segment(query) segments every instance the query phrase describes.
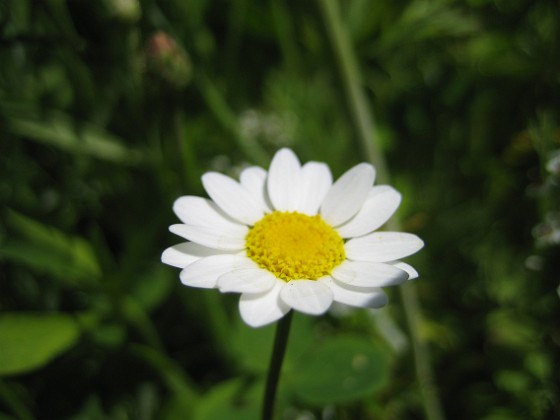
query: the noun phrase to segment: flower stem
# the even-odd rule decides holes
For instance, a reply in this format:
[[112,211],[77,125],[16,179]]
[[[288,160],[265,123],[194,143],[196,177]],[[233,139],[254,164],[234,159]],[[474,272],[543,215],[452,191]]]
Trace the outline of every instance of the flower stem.
[[[379,148],[379,143],[376,135],[373,114],[363,90],[358,65],[353,48],[344,29],[336,0],[317,0],[323,16],[327,33],[331,43],[335,60],[338,66],[344,90],[356,132],[365,154],[370,162],[376,166],[377,172],[377,180],[381,183],[389,183],[389,173],[386,166],[384,157]],[[428,348],[426,344],[422,339],[419,331],[421,322],[421,311],[414,284],[408,283],[400,287],[403,306],[412,344],[412,349],[415,361],[417,382],[419,387],[427,419],[432,420],[441,420],[445,418],[435,385],[434,375],[430,360]],[[390,230],[399,230],[399,221],[393,217],[388,226]]]
[[262,414],[262,420],[271,420],[273,417],[274,406],[276,394],[276,391],[287,344],[293,313],[293,311],[289,311],[277,324],[273,350],[269,366],[265,392],[263,401]]
[[434,375],[430,361],[430,357],[427,346],[420,336],[420,325],[421,321],[419,301],[413,283],[399,288],[410,335],[415,362],[416,371],[416,375],[423,401],[427,419],[432,420],[444,420],[445,418],[438,394]]

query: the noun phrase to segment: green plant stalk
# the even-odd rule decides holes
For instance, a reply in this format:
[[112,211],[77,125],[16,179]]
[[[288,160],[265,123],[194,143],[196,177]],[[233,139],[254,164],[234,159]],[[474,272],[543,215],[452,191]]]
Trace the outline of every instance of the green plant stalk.
[[376,136],[375,122],[366,97],[362,89],[361,78],[354,52],[343,26],[337,4],[335,0],[317,0],[319,4],[336,63],[339,68],[341,79],[355,129],[361,145],[365,154],[377,170],[377,178],[383,183],[388,182],[388,172],[384,158],[378,147],[379,142]]
[[[363,150],[369,161],[376,167],[378,180],[382,183],[387,183],[389,179],[389,174],[384,157],[378,148],[379,142],[376,136],[375,125],[372,112],[362,88],[360,74],[353,48],[343,27],[338,5],[336,0],[317,0],[319,5],[336,62],[339,69],[344,90],[354,125]],[[401,295],[406,320],[410,334],[416,369],[417,382],[420,389],[424,408],[428,420],[441,420],[445,418],[435,385],[434,375],[430,360],[428,349],[420,334],[421,314],[420,306],[413,283],[408,283],[399,287]],[[399,231],[400,223],[394,217],[388,228]]]
[[292,310],[277,323],[273,350],[269,366],[266,385],[263,402],[262,413],[262,420],[271,420],[273,416],[277,386],[286,349],[293,314]]

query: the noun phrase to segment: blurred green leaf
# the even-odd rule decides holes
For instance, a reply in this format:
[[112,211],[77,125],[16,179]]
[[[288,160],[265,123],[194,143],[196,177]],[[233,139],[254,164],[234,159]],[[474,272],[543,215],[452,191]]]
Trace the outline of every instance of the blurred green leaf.
[[437,38],[454,37],[459,37],[473,34],[480,29],[477,21],[461,10],[445,1],[441,2],[436,1],[430,2],[420,0],[410,2],[400,17],[388,30],[380,40],[380,45],[384,48],[393,49],[428,40]]
[[319,405],[333,404],[363,397],[384,386],[389,381],[389,358],[388,353],[374,342],[361,338],[349,336],[330,338],[321,344],[317,344],[297,365],[287,380],[286,386],[295,392],[296,396],[309,403]]
[[134,165],[139,163],[145,158],[139,150],[125,146],[123,140],[106,131],[101,127],[86,123],[78,124],[68,116],[59,112],[50,112],[47,120],[11,115],[8,122],[9,128],[13,133],[35,141],[56,147],[67,152],[89,156],[121,164]]
[[118,324],[110,324],[108,325],[102,324],[93,329],[90,333],[93,340],[99,345],[104,347],[109,348],[115,349],[121,346],[125,343],[127,337],[126,333],[125,326]]
[[553,375],[554,369],[550,359],[548,355],[544,353],[538,352],[532,352],[526,355],[525,364],[528,370],[540,380],[544,382],[548,378]]
[[53,22],[67,40],[72,42],[77,48],[83,45],[83,39],[80,38],[72,21],[68,8],[68,0],[47,0],[43,2],[48,11],[48,16],[55,22]]
[[0,400],[8,410],[16,415],[13,417],[6,414],[0,413],[0,420],[31,420],[34,418],[29,407],[29,401],[22,395],[21,388],[14,384],[4,380],[0,380]]
[[79,336],[79,329],[77,324],[71,316],[60,314],[7,313],[0,316],[0,375],[8,375],[24,373],[42,366],[74,345]]
[[529,60],[513,47],[511,38],[508,34],[494,33],[485,33],[475,37],[467,43],[465,53],[460,56],[469,60],[471,64],[475,64],[481,71],[491,74],[496,74],[508,77],[515,77],[520,78],[536,70],[535,63]]
[[524,350],[529,349],[538,338],[539,333],[535,331],[523,316],[515,313],[510,310],[504,308],[495,310],[489,313],[486,318],[488,329],[488,334],[490,339],[497,344],[519,349]]
[[530,388],[531,382],[530,377],[523,372],[513,371],[504,371],[506,370],[495,373],[495,381],[498,387],[502,388],[516,395],[522,396]]
[[129,324],[136,328],[137,331],[142,335],[146,342],[156,348],[163,348],[159,335],[144,307],[139,304],[135,299],[127,295],[121,302],[120,310]]
[[0,246],[0,258],[14,261],[73,283],[84,281],[92,281],[98,279],[102,273],[94,251],[90,243],[77,236],[72,236],[11,210],[7,214],[7,225],[15,231],[18,236],[5,240]]
[[138,277],[134,283],[132,293],[137,303],[141,305],[146,311],[150,311],[159,305],[169,294],[175,281],[175,279],[171,272],[162,264],[158,262],[147,270],[142,275]]

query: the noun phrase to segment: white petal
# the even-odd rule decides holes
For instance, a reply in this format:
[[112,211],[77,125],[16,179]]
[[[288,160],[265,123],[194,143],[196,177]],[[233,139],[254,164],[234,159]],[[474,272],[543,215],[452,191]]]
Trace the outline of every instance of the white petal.
[[334,297],[334,301],[352,306],[366,308],[378,308],[384,306],[388,303],[388,299],[385,293],[379,288],[355,288],[338,283],[333,279],[329,277],[325,277],[317,280],[331,288]]
[[357,214],[349,221],[336,229],[342,238],[358,237],[372,232],[382,226],[394,213],[400,204],[401,200],[401,195],[396,190],[389,186],[376,186],[371,189],[365,202]]
[[271,205],[269,201],[266,186],[267,173],[264,169],[254,166],[245,169],[241,172],[240,179],[241,184],[259,203],[266,212],[271,212]]
[[333,294],[331,290],[323,284],[313,280],[292,280],[285,285],[280,294],[281,299],[287,304],[293,308],[301,312],[313,315],[319,315],[325,312],[330,306],[333,300]]
[[300,201],[298,208],[299,212],[312,216],[317,214],[322,203],[332,184],[332,176],[329,168],[325,163],[309,162],[302,167],[301,176],[302,174]]
[[161,259],[163,263],[179,268],[183,268],[201,258],[213,255],[222,254],[226,251],[205,247],[199,244],[192,242],[184,242],[168,248],[162,253]]
[[255,263],[255,266],[235,270],[222,275],[218,280],[217,284],[221,292],[227,292],[248,293],[257,294],[265,292],[271,289],[276,282],[277,278],[270,272],[259,267]]
[[346,254],[348,259],[375,262],[385,262],[397,260],[412,254],[416,252],[423,247],[423,241],[415,235],[407,233],[395,232],[375,232],[366,236],[349,240],[345,245]]
[[183,196],[174,201],[173,209],[176,214],[184,224],[198,226],[215,227],[219,229],[243,229],[245,226],[236,222],[226,214],[212,201],[205,198],[194,196]]
[[283,281],[277,278],[274,286],[269,291],[259,294],[242,294],[239,303],[239,309],[243,321],[252,327],[259,327],[273,322],[279,319],[292,309],[280,299],[280,292],[287,284]]
[[408,280],[412,280],[418,278],[419,274],[417,270],[415,269],[410,265],[406,263],[402,262],[398,261],[400,262],[391,262],[390,264],[408,273]]
[[352,286],[361,287],[380,287],[397,285],[405,282],[408,278],[408,273],[392,265],[381,263],[372,262],[352,261],[347,260],[332,270],[331,275],[338,281]]
[[215,288],[219,277],[228,272],[234,270],[247,266],[247,262],[248,258],[243,256],[228,254],[216,255],[203,258],[189,265],[182,270],[180,274],[181,282],[185,285],[193,287],[206,288]]
[[360,209],[365,201],[372,186],[375,176],[375,168],[371,165],[364,162],[353,167],[340,177],[331,187],[321,207],[321,214],[324,220],[332,226],[338,226],[352,218]]
[[268,175],[267,182],[268,195],[273,206],[276,210],[285,211],[296,211],[299,203],[299,190],[301,183],[301,166],[297,157],[293,151],[284,147],[276,153],[271,162]]
[[207,247],[226,250],[242,250],[245,246],[245,237],[249,230],[246,226],[239,226],[240,230],[230,231],[223,231],[218,228],[214,228],[202,226],[196,226],[181,224],[171,225],[169,229],[171,232],[191,241],[198,243]]
[[222,174],[214,172],[210,172],[202,175],[202,182],[207,192],[214,202],[226,213],[234,219],[250,226],[263,217],[264,210],[257,199],[237,182],[231,178]]

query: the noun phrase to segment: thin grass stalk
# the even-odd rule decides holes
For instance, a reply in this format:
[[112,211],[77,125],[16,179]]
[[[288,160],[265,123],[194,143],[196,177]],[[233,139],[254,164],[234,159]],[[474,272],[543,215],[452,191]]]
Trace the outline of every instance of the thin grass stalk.
[[[365,156],[376,167],[378,180],[382,183],[388,183],[390,177],[384,157],[379,148],[379,142],[376,136],[375,124],[372,111],[362,87],[360,74],[356,57],[348,36],[343,26],[337,0],[317,0],[331,45],[332,51],[340,73],[341,81],[352,118],[353,124]],[[429,420],[441,420],[445,418],[435,384],[434,375],[430,360],[428,348],[422,339],[419,331],[421,322],[421,310],[414,284],[409,283],[399,287],[401,294],[405,316],[410,336],[415,363],[417,382],[420,390],[425,413]],[[400,230],[400,223],[394,216],[389,225],[390,230]]]

